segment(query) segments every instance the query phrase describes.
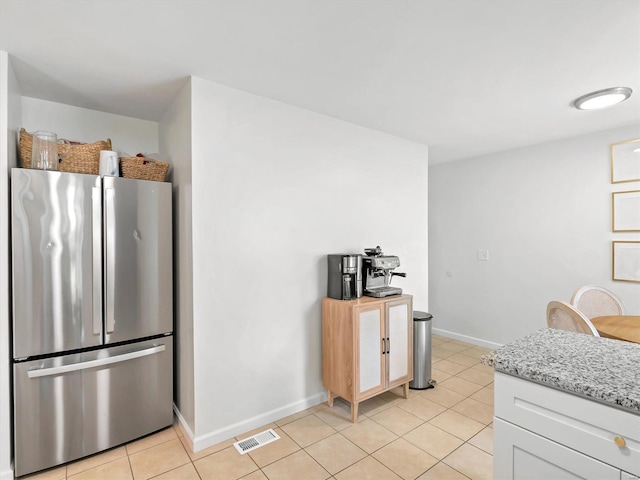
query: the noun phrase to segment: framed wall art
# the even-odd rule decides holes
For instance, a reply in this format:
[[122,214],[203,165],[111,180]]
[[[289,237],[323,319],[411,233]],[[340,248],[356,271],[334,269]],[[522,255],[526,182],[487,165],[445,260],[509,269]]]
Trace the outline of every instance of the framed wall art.
[[636,181],[640,181],[640,139],[611,144],[611,183],[618,183]]
[[612,192],[612,230],[615,232],[627,232],[640,231],[640,190]]
[[613,267],[613,272],[612,279],[615,281],[623,281],[640,283],[640,241],[612,241]]

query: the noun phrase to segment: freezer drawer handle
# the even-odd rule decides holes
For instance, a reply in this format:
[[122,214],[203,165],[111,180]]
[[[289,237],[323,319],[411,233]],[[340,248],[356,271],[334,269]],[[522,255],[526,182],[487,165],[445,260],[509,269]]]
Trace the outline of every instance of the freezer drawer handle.
[[160,345],[146,349],[106,358],[98,359],[80,363],[55,367],[44,369],[34,369],[28,371],[28,377],[33,378],[49,376],[75,371],[104,366],[158,353],[165,350],[165,345]]

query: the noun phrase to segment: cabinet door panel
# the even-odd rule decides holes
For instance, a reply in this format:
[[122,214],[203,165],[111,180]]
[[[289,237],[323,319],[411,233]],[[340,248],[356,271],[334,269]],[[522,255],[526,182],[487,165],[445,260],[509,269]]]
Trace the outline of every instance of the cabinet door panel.
[[402,303],[389,303],[387,309],[388,335],[390,345],[388,349],[389,353],[387,361],[389,373],[388,375],[389,387],[395,384],[401,384],[410,381],[412,377],[412,346],[413,344],[410,303],[404,300]]
[[376,390],[382,390],[384,387],[384,359],[382,355],[382,347],[381,342],[383,330],[383,320],[381,308],[376,309],[360,311],[357,314],[358,320],[357,324],[358,346],[358,365],[355,370],[359,372],[359,378],[358,391],[361,397],[365,392],[370,393]]
[[500,442],[494,442],[494,478],[498,479],[529,480],[552,479],[557,480],[620,480],[620,470],[514,425],[496,418],[494,418],[494,438],[499,438]]
[[[495,416],[522,427],[589,456],[633,474],[640,475],[640,416],[565,392],[496,371],[495,376]],[[613,440],[617,435],[626,439],[626,447],[619,448]]]

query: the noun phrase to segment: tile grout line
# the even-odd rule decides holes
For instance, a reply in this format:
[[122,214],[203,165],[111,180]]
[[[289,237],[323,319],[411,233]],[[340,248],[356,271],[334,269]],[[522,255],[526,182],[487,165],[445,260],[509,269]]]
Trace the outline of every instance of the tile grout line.
[[[280,428],[287,436],[299,449],[264,466],[265,467],[273,464],[298,452],[303,451],[307,455],[312,458],[315,463],[323,469],[330,478],[334,478],[338,474],[349,468],[360,461],[361,461],[368,457],[371,457],[378,462],[397,475],[397,473],[375,458],[373,454],[390,444],[399,439],[404,439],[404,436],[423,425],[428,424],[440,429],[437,425],[431,424],[430,420],[448,411],[451,411],[458,414],[475,421],[483,425],[481,430],[465,440],[458,437],[456,435],[450,434],[462,441],[463,443],[450,452],[442,459],[436,458],[437,462],[431,467],[420,474],[422,475],[437,465],[441,463],[452,469],[458,473],[466,477],[463,473],[448,465],[445,461],[443,460],[466,444],[488,455],[492,456],[493,455],[482,448],[472,444],[469,441],[483,431],[490,427],[491,423],[487,424],[465,414],[457,411],[453,410],[455,406],[470,398],[477,393],[484,389],[488,388],[492,384],[479,384],[461,377],[460,379],[480,387],[479,390],[467,395],[462,394],[453,390],[449,390],[461,396],[465,397],[449,406],[440,404],[437,402],[424,397],[421,392],[411,396],[406,400],[416,397],[416,398],[422,396],[424,399],[446,409],[439,414],[434,416],[428,420],[419,417],[395,404],[400,402],[392,402],[387,406],[381,410],[373,414],[361,414],[364,416],[364,420],[371,420],[377,425],[397,436],[397,438],[387,443],[383,446],[370,453],[364,450],[341,432],[347,428],[338,429],[321,418],[317,413],[322,411],[329,407],[313,411],[289,422],[280,424],[273,422],[276,426],[275,428]],[[341,438],[346,440],[360,450],[366,454],[363,458],[342,469],[334,474],[332,474],[312,455],[306,449],[336,434],[339,434]],[[332,429],[333,433],[322,439],[316,441],[304,447],[284,430],[283,427],[308,416],[313,414],[315,418]],[[375,419],[373,417],[393,407],[397,406],[406,413],[420,420],[421,424],[400,435],[399,435],[380,423]],[[179,439],[179,435],[175,431],[175,425],[170,427],[173,428],[182,448],[186,453],[189,460],[188,462],[165,472],[160,473],[150,478],[154,478],[182,467],[190,463],[197,474],[198,478],[202,478],[195,464],[196,460],[191,458],[184,445]],[[459,375],[472,369],[478,365],[482,365],[478,361],[471,365],[465,365],[458,363],[453,360],[448,361],[465,368],[455,374],[449,374],[445,372],[448,376],[443,382],[449,379],[458,377]],[[475,347],[474,346],[458,351],[453,351],[452,354],[444,358],[440,358],[432,363],[436,363],[441,360],[445,360],[451,356],[460,354],[464,355],[464,352]],[[262,467],[260,467],[254,459],[250,456],[251,460],[256,468],[257,469],[247,475],[254,473],[259,470],[264,476],[268,478]],[[130,472],[133,478],[134,478],[130,455],[125,444],[125,453],[127,457]],[[145,448],[134,453],[141,452],[173,440],[173,438]],[[487,407],[493,407],[493,406],[480,400],[471,399]],[[204,458],[224,450],[224,448],[203,457]],[[65,478],[70,478],[67,474],[68,471],[65,465]],[[445,341],[443,342],[439,342],[438,345],[449,343],[449,341]],[[426,454],[433,456],[427,452],[417,447]],[[476,358],[469,355],[466,355],[470,358]],[[446,386],[442,386],[447,390]],[[201,458],[196,459],[201,461]],[[408,442],[412,445],[414,443]],[[233,447],[225,447],[229,448]]]

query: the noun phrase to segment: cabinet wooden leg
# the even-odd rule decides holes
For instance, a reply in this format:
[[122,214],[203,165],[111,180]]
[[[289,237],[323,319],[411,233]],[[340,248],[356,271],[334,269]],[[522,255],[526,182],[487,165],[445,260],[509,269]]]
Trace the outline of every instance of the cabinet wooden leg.
[[408,399],[409,397],[409,384],[408,382],[403,385],[403,394],[405,399]]
[[327,403],[329,407],[332,407],[333,405],[334,396],[330,390],[328,390],[327,393],[328,398],[327,399]]
[[358,402],[352,401],[351,406],[351,417],[352,423],[357,423],[358,409]]

